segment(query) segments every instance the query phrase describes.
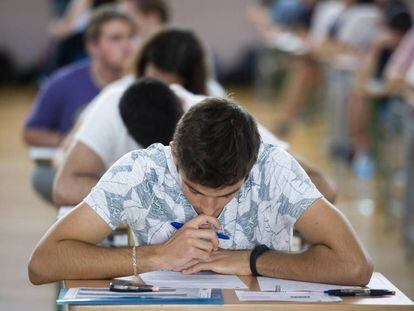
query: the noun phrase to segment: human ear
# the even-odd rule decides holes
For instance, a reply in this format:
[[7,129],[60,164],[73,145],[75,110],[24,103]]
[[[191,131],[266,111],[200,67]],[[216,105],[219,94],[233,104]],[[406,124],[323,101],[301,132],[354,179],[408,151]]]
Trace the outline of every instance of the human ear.
[[174,164],[177,165],[177,158],[174,146],[174,142],[172,140],[169,144],[171,151],[171,152],[173,159]]

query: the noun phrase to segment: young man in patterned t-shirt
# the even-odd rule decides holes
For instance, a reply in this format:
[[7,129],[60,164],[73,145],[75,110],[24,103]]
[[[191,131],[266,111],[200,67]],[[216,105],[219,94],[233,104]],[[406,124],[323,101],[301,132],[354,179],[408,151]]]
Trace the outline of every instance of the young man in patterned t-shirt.
[[[50,229],[34,251],[29,264],[29,275],[32,282],[38,284],[64,279],[109,278],[162,269],[194,273],[201,270],[212,270],[223,274],[256,275],[310,281],[365,286],[371,277],[372,267],[370,260],[349,223],[342,214],[322,196],[293,157],[279,147],[262,143],[254,119],[243,109],[236,104],[224,99],[207,98],[190,109],[179,121],[172,141],[169,146],[154,144],[147,148],[130,152],[117,161],[105,174],[82,203]],[[137,246],[123,249],[106,249],[95,245],[121,224],[127,224],[131,227]],[[301,252],[291,252],[290,248],[293,228],[297,230],[309,244],[309,248]],[[177,230],[170,224],[174,221],[184,223],[183,227]],[[216,229],[228,236],[228,240],[217,238]]]

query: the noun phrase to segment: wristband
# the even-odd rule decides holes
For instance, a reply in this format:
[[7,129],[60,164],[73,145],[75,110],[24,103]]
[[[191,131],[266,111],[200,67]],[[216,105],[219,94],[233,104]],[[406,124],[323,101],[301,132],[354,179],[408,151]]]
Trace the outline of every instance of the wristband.
[[261,245],[259,245],[255,246],[250,255],[250,268],[253,276],[260,276],[260,275],[257,271],[256,266],[256,262],[258,258],[261,254],[269,249],[270,248],[263,244]]

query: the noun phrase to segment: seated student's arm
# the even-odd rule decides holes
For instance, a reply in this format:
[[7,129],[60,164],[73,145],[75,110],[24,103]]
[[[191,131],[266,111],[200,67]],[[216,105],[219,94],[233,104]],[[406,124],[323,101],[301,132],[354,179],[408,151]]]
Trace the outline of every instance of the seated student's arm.
[[57,151],[53,158],[53,166],[55,171],[57,172],[62,165],[64,164],[68,154],[69,154],[70,147],[74,144],[75,139],[75,135],[78,130],[80,126],[81,122],[78,120],[75,124],[74,126],[61,142]]
[[62,39],[75,32],[76,32],[76,24],[85,12],[91,9],[92,0],[71,0],[68,5],[63,16],[51,22],[49,27],[49,31],[51,35],[58,39]]
[[257,3],[253,3],[248,6],[246,12],[249,19],[253,25],[256,29],[261,35],[265,35],[272,27],[273,23],[269,15],[268,8],[264,5],[261,4],[256,2]]
[[362,286],[366,285],[370,280],[373,270],[372,262],[349,222],[340,211],[323,198],[319,199],[305,211],[296,223],[295,227],[306,241],[311,244],[310,248],[302,252],[289,254],[273,251],[266,252],[257,260],[257,268],[259,273],[268,276],[327,283],[357,285]]
[[62,110],[62,105],[64,105],[64,93],[62,83],[56,76],[53,76],[43,84],[37,95],[31,111],[24,124],[23,139],[28,145],[34,146],[57,147],[66,136],[59,130]]
[[[130,275],[134,272],[132,260],[132,248],[104,248],[96,245],[111,232],[111,227],[87,204],[83,202],[67,215],[52,226],[38,244],[31,256],[29,263],[28,270],[30,281],[37,285],[67,279],[106,279]],[[193,265],[202,260],[208,260],[210,252],[218,248],[218,240],[214,231],[210,229],[198,229],[201,225],[207,222],[219,227],[218,221],[212,217],[201,215],[188,222],[169,240],[164,244],[148,246],[140,246],[136,248],[137,268],[138,273],[162,269],[174,270],[178,271]]]
[[337,195],[337,191],[335,186],[333,182],[323,175],[319,169],[296,154],[291,153],[301,166],[307,174],[313,183],[316,187],[327,200],[331,203],[335,203]]
[[[311,205],[302,215],[296,223],[295,227],[311,246],[307,250],[296,253],[289,253],[278,251],[266,251],[258,258],[256,265],[258,273],[264,276],[270,277],[336,284],[363,286],[369,282],[373,269],[371,261],[356,235],[350,224],[339,210],[332,205],[324,198],[320,198]],[[203,270],[212,270],[219,273],[246,275],[251,274],[249,263],[250,251],[220,250],[212,253],[210,262],[200,263],[182,272],[187,273],[193,273]]]
[[69,149],[68,154],[63,164],[57,172],[53,188],[53,200],[55,204],[60,206],[65,205],[76,205],[81,202],[96,184],[104,171],[105,167],[101,159],[93,150],[83,143],[76,140],[74,140],[71,147]]
[[23,138],[26,144],[33,146],[52,147],[56,147],[60,145],[65,136],[62,134],[56,131],[44,129],[29,128],[25,128],[23,132]]

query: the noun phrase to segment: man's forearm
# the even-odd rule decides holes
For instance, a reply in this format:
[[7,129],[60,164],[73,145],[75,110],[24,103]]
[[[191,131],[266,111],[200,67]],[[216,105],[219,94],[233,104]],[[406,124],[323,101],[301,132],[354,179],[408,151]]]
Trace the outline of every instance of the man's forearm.
[[257,270],[261,275],[271,277],[304,281],[349,285],[358,285],[356,286],[366,285],[370,278],[372,273],[372,269],[368,263],[348,261],[336,254],[331,249],[324,245],[315,245],[301,253],[286,253],[274,251],[268,251],[262,254],[258,259],[256,264]]
[[92,175],[72,175],[67,182],[62,177],[58,176],[55,184],[53,188],[53,200],[55,204],[60,206],[67,205],[74,206],[78,204],[88,195],[92,188],[96,185],[99,180],[99,177]]
[[64,138],[64,135],[58,132],[48,130],[36,129],[25,129],[23,136],[25,141],[28,145],[34,146],[53,147],[58,147],[61,142]]
[[[32,256],[29,265],[29,276],[32,283],[37,284],[49,283],[60,280],[69,279],[107,279],[115,277],[133,275],[132,248],[105,248],[83,242],[72,240],[64,240],[55,244],[49,249],[39,247]],[[155,245],[153,246],[142,246],[136,248],[137,268],[138,273],[155,270],[164,268],[159,253],[159,247]]]

